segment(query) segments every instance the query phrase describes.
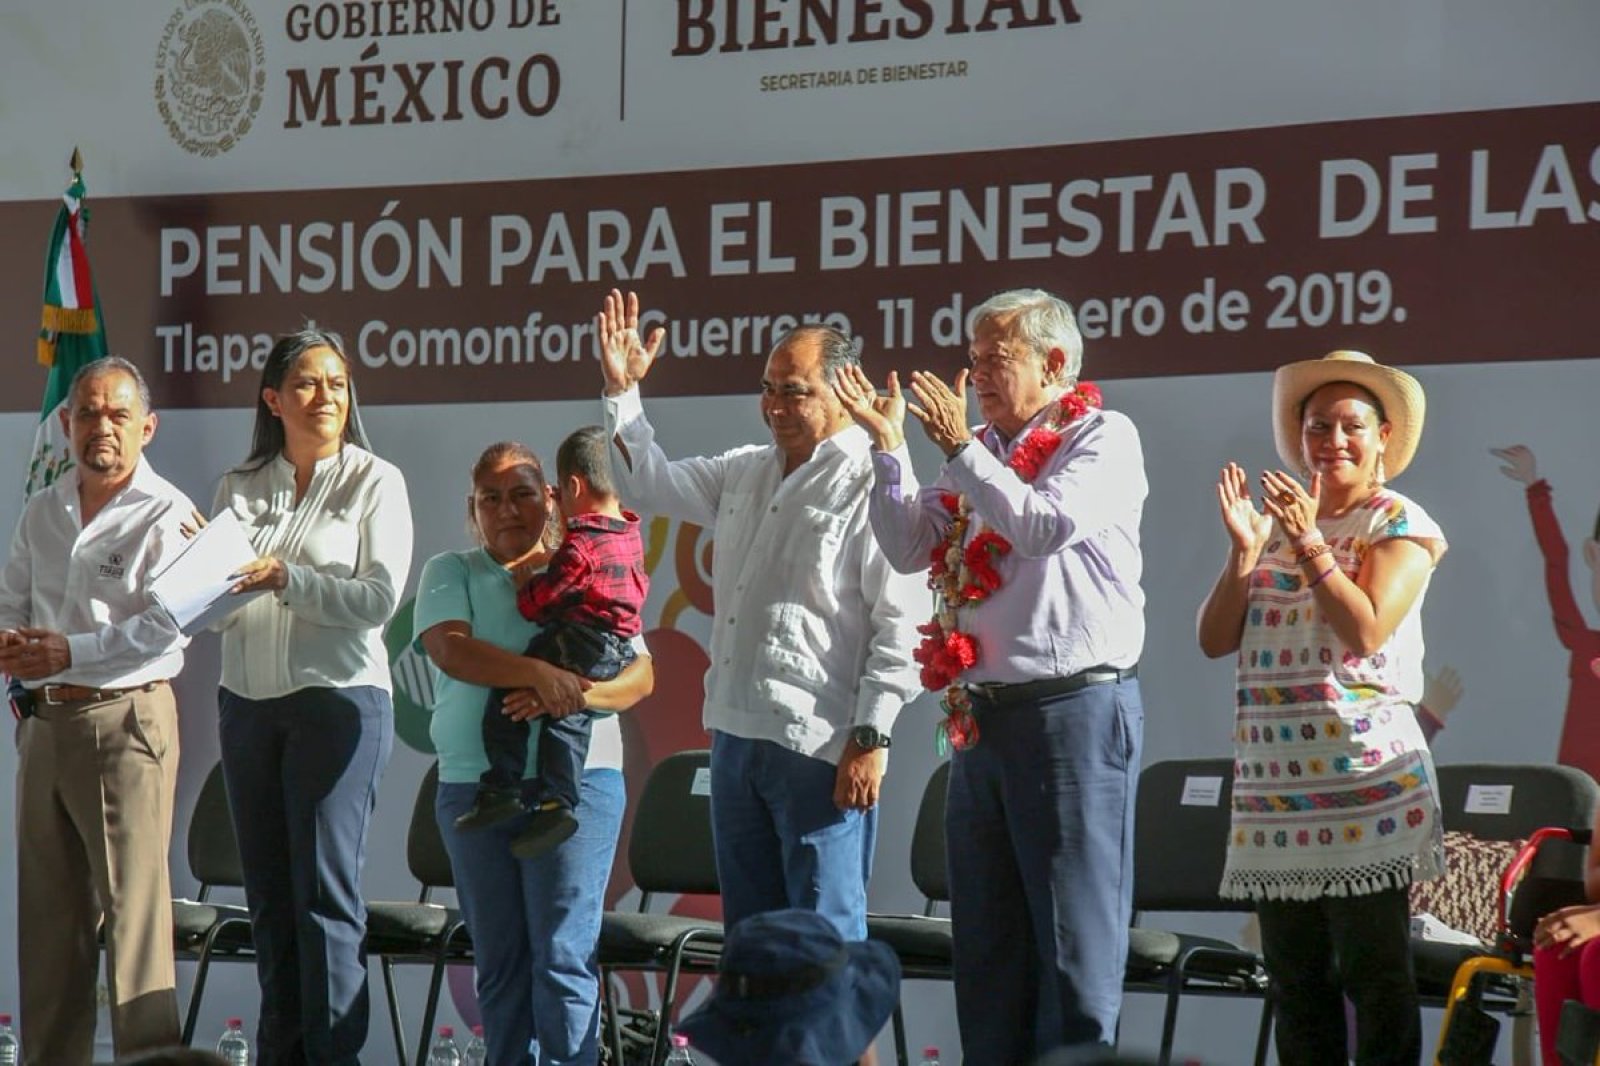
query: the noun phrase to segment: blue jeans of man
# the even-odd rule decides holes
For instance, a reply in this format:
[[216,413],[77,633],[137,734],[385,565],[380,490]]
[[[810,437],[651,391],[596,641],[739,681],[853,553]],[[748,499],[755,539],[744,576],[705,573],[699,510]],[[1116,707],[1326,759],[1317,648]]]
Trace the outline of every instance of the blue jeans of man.
[[621,828],[627,793],[620,770],[590,769],[581,777],[577,832],[550,852],[532,860],[518,860],[508,849],[527,816],[477,830],[457,831],[454,820],[472,806],[477,784],[440,783],[435,814],[455,873],[457,897],[474,943],[477,991],[491,1066],[593,1066],[599,1059],[600,988],[596,950],[607,884]]
[[1132,912],[1134,806],[1144,717],[1138,682],[1132,679],[1033,701],[977,706],[978,744],[953,756],[946,820],[957,1012],[966,1066],[1007,1066],[1029,1062],[1054,1049],[1114,1044]]
[[715,853],[725,923],[730,927],[749,915],[787,908],[810,909],[828,918],[848,941],[866,939],[866,884],[870,876],[877,824],[877,811],[842,811],[832,803],[837,770],[834,763],[800,754],[771,741],[742,738],[713,730],[711,756],[711,810]]
[[273,699],[253,700],[220,689],[220,747],[229,803],[238,842],[256,954],[262,1001],[257,1034],[258,1064],[356,1064],[368,1033],[369,1007],[364,941],[366,910],[360,887],[367,837],[381,775],[391,754],[395,731],[390,694],[374,686],[343,688],[307,688]]

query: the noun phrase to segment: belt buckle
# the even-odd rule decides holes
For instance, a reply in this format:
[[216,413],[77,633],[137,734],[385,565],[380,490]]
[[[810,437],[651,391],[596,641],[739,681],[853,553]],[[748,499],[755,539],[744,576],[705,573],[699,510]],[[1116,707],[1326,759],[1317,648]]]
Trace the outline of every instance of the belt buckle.
[[68,702],[65,698],[57,698],[63,686],[56,684],[46,684],[38,690],[45,704],[51,706],[58,706]]
[[992,703],[998,701],[1000,691],[1005,687],[1004,683],[994,682],[970,682],[964,685],[969,697]]

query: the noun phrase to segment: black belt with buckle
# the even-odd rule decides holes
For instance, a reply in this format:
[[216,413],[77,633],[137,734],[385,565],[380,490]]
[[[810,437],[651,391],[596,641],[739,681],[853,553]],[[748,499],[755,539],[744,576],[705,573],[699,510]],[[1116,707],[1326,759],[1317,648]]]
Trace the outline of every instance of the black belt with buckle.
[[168,682],[163,680],[150,682],[142,685],[120,688],[95,688],[69,684],[47,684],[36,690],[37,701],[51,706],[71,703],[104,702],[124,697],[131,693],[152,691]]
[[1116,683],[1137,677],[1137,665],[1124,668],[1114,668],[1106,666],[1092,667],[1067,676],[1015,683],[971,683],[966,686],[967,692],[974,700],[993,707],[1043,700],[1051,697],[1069,694],[1090,686]]

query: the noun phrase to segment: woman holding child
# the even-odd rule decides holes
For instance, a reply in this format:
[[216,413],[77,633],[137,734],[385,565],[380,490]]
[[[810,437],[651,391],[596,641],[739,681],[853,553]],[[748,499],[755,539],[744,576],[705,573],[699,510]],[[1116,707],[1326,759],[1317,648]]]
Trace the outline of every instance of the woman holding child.
[[[466,517],[477,547],[435,556],[423,568],[414,611],[417,639],[435,669],[435,702],[430,734],[441,761],[436,815],[454,870],[459,901],[475,946],[478,994],[491,1066],[597,1063],[600,999],[595,953],[607,881],[621,827],[625,796],[620,725],[614,715],[595,715],[576,808],[577,831],[542,856],[520,860],[510,851],[529,815],[470,830],[456,824],[474,806],[481,774],[488,768],[482,725],[486,699],[493,688],[515,690],[504,707],[515,718],[628,709],[652,691],[653,671],[648,654],[641,654],[612,681],[594,681],[523,653],[540,627],[518,609],[518,591],[552,556],[552,495],[537,457],[524,445],[504,441],[488,447],[474,464]],[[537,752],[529,750],[524,779],[535,778]]]

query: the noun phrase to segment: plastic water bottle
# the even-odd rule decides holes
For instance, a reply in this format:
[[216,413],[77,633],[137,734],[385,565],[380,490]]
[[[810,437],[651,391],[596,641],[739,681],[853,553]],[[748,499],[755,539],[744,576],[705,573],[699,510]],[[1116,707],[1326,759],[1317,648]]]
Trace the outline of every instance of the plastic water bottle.
[[693,1066],[694,1060],[690,1053],[688,1037],[681,1034],[674,1034],[670,1039],[670,1051],[665,1061],[665,1066]]
[[463,1053],[462,1060],[463,1066],[486,1066],[488,1054],[484,1036],[483,1026],[479,1025],[471,1026],[472,1038]]
[[446,1025],[438,1028],[436,1038],[430,1049],[427,1066],[461,1066],[462,1061],[461,1053],[454,1039],[453,1027]]
[[241,1018],[233,1017],[227,1019],[225,1031],[217,1044],[216,1052],[228,1066],[249,1066],[251,1059],[249,1043],[243,1031],[243,1022]]
[[20,1061],[20,1043],[12,1028],[12,1016],[7,1013],[0,1013],[0,1066],[16,1066]]
[[918,1066],[940,1066],[939,1049],[935,1046],[925,1046],[922,1052],[922,1057]]

